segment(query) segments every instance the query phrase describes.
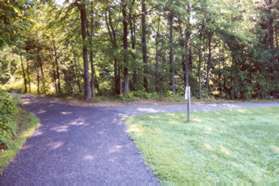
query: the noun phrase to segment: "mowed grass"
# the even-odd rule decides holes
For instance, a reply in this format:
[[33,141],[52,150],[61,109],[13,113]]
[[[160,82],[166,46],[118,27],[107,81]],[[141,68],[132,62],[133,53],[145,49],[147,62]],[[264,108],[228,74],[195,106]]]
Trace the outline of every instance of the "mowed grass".
[[138,147],[143,153],[145,160],[151,167],[163,184],[171,185],[175,185],[234,184],[238,185],[255,184],[261,185],[266,184],[271,184],[275,185],[279,184],[279,107],[275,108],[262,108],[247,110],[228,110],[222,111],[200,112],[193,113],[192,122],[186,124],[185,113],[165,113],[148,115],[134,116],[127,119],[128,132]]
[[34,115],[23,110],[20,110],[17,118],[17,122],[18,126],[17,133],[14,139],[12,147],[6,150],[2,151],[0,151],[0,175],[2,174],[4,170],[13,159],[26,141],[29,136],[30,138],[35,131],[38,126],[38,120]]

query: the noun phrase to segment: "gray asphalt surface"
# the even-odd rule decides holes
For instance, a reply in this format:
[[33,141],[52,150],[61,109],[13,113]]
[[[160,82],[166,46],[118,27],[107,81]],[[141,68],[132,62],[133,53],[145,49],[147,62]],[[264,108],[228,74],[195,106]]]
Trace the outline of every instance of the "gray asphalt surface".
[[[10,186],[19,185],[25,186],[58,185],[76,185],[80,186],[87,185],[159,185],[159,181],[145,163],[142,156],[129,137],[121,118],[136,114],[166,112],[185,112],[186,106],[182,104],[174,105],[162,105],[158,104],[146,105],[126,105],[114,107],[87,107],[73,106],[53,101],[43,98],[36,98],[29,96],[23,97],[26,109],[36,114],[41,119],[41,126],[27,142],[15,159],[8,167],[0,178],[0,185]],[[279,106],[279,102],[267,103],[253,103],[245,103],[223,104],[194,104],[192,108],[195,111],[205,111],[221,109],[247,108],[256,107]]]

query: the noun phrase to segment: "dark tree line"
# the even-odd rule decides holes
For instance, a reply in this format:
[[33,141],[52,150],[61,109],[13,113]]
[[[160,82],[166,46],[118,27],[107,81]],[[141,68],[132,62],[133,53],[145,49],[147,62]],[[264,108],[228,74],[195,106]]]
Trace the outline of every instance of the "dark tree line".
[[[23,78],[24,92],[32,92],[35,86],[37,94],[78,95],[84,95],[85,100],[89,100],[96,95],[119,95],[142,94],[179,95],[183,94],[185,86],[191,84],[193,95],[199,98],[211,96],[233,99],[243,99],[257,97],[261,98],[271,96],[278,93],[279,67],[279,38],[278,34],[279,26],[279,4],[278,0],[241,1],[233,0],[227,3],[222,1],[204,0],[179,0],[175,1],[165,0],[123,0],[119,1],[77,0],[67,1],[62,5],[58,5],[53,1],[27,1],[22,4],[9,4],[1,3],[1,7],[7,15],[13,10],[4,7],[9,6],[19,7],[20,16],[15,13],[13,17],[6,16],[0,24],[2,47],[6,49],[1,52],[1,65],[2,71],[8,68],[4,63],[11,65],[13,60],[20,62],[9,66],[15,66],[16,70],[10,72],[10,77]],[[9,31],[2,25],[9,25],[15,30],[17,37],[13,40],[7,36]],[[18,55],[17,59],[11,59],[13,55]],[[22,25],[18,29],[16,25]]]

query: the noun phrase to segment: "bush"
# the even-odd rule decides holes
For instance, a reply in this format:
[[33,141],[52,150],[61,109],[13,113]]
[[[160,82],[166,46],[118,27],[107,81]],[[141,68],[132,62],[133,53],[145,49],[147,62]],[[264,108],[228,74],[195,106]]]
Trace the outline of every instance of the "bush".
[[16,121],[18,111],[17,106],[17,101],[11,96],[6,92],[0,90],[0,145],[3,147],[4,146],[8,148],[10,147],[12,139],[13,139],[16,133],[17,128]]
[[156,92],[152,92],[138,91],[132,91],[134,92],[129,92],[128,95],[122,97],[121,99],[124,101],[137,101],[142,99],[151,100],[156,100],[160,99],[160,97]]

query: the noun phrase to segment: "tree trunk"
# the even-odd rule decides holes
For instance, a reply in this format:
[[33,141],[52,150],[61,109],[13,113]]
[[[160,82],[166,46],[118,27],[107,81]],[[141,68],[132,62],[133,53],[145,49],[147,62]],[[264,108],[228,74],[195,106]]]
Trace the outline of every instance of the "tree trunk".
[[[136,51],[136,17],[134,12],[134,8],[135,0],[132,0],[132,2],[130,2],[129,11],[129,24],[130,32],[131,48],[134,50],[132,51]],[[132,81],[130,83],[131,87],[130,88],[135,91],[137,89],[138,79],[138,68],[137,64],[134,64],[133,65],[133,70]],[[136,61],[136,56],[133,52],[133,55],[130,57],[134,58],[131,60],[135,63]]]
[[155,44],[155,89],[158,94],[160,91],[160,76],[161,76],[159,68],[160,68],[159,63],[160,65],[160,54],[161,56],[159,47],[160,41],[160,20],[159,20],[157,29],[156,33]]
[[46,91],[45,78],[43,67],[42,60],[40,55],[40,51],[41,50],[37,49],[37,62],[39,66],[40,74],[42,74],[38,77],[41,79],[42,83],[42,90],[45,95]]
[[56,80],[55,78],[55,82],[57,85],[57,93],[60,94],[61,94],[61,87],[60,72],[58,58],[56,45],[54,39],[53,42],[53,48],[54,54],[55,60],[54,58],[55,64],[55,76]]
[[27,59],[26,64],[27,64],[26,69],[28,84],[28,88],[30,93],[32,91],[31,88],[31,83],[30,70],[29,63]]
[[40,74],[39,69],[40,68],[36,67],[36,71],[37,85],[37,94],[40,95]]
[[23,61],[22,54],[20,54],[21,67],[22,69],[22,74],[24,82],[24,93],[27,93],[28,92],[27,81],[26,73]]
[[142,53],[144,68],[144,75],[143,77],[144,81],[144,85],[145,91],[148,91],[148,77],[147,79],[148,71],[148,60],[147,47],[146,34],[147,36],[146,29],[146,16],[147,12],[146,9],[146,5],[145,0],[141,0],[141,9],[142,7],[141,17],[142,35]]
[[83,92],[82,91],[80,79],[79,66],[77,58],[73,48],[72,49],[73,54],[74,70],[74,74],[77,87],[78,87],[79,93]]
[[83,49],[83,54],[84,72],[84,96],[85,100],[89,101],[92,97],[90,84],[89,75],[89,64],[88,55],[88,51],[87,26],[87,20],[86,9],[85,5],[83,1],[81,1],[78,7],[80,12],[81,28],[82,41]]
[[57,80],[56,74],[56,70],[55,57],[53,51],[54,50],[50,50],[49,52],[49,55],[51,59],[52,64],[51,62],[52,67],[51,69],[52,73],[51,74],[53,83],[55,87],[55,94],[58,95],[58,88],[56,80]]
[[[275,28],[275,46],[278,50],[279,46],[279,40],[278,42],[279,38],[278,31],[279,29],[277,28]],[[278,27],[279,27],[279,26],[278,25]],[[278,60],[279,60],[279,59],[278,58]]]
[[190,42],[190,34],[192,34],[188,31],[185,31],[185,49],[184,47],[185,52],[185,56],[184,69],[185,67],[184,77],[186,81],[185,82],[185,87],[189,86],[189,84],[190,70],[189,70],[192,58]]
[[[268,28],[267,27],[268,31],[268,36],[267,38],[268,48],[273,49],[274,49],[274,34],[273,21],[274,23],[273,17],[273,13],[271,8],[268,8],[268,15],[269,13],[268,20],[268,26],[267,24]],[[267,4],[267,6],[272,7],[272,3],[273,4],[272,0],[266,0]]]
[[211,62],[212,54],[212,48],[211,44],[212,42],[212,38],[213,34],[211,33],[209,33],[208,36],[208,56],[207,63],[206,78],[207,94],[209,97],[210,93],[210,87],[209,83],[211,66],[212,66]]
[[92,95],[93,99],[95,96],[95,71],[94,62],[93,45],[93,39],[95,30],[94,29],[94,10],[93,1],[91,4],[90,21],[90,31],[89,36],[90,46],[90,50],[89,54],[90,58],[91,74],[91,78],[90,83]]
[[175,93],[176,95],[176,88],[175,71],[174,61],[173,48],[173,15],[171,11],[168,16],[169,20],[169,57],[170,73],[170,79],[171,89],[174,95]]
[[123,61],[124,69],[123,73],[124,81],[124,95],[127,95],[129,92],[129,81],[128,60],[128,23],[127,8],[127,4],[126,0],[121,0],[122,7],[122,11],[123,21],[122,19],[123,27],[123,48],[124,52]]
[[202,89],[201,91],[202,88],[201,83],[201,74],[202,60],[202,51],[201,47],[199,47],[198,62],[198,69],[197,71],[198,75],[197,73],[198,77],[198,97],[200,100],[202,95],[201,94]]
[[[114,67],[114,93],[117,95],[121,95],[122,86],[121,83],[121,70],[119,62],[115,54],[116,53],[113,53],[113,57]],[[116,32],[112,22],[111,12],[109,9],[105,15],[105,20],[107,29],[109,33],[110,39],[112,45],[112,49],[115,50],[119,49],[118,48],[117,40],[116,36]]]

